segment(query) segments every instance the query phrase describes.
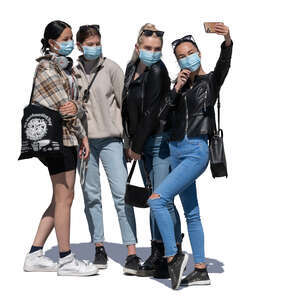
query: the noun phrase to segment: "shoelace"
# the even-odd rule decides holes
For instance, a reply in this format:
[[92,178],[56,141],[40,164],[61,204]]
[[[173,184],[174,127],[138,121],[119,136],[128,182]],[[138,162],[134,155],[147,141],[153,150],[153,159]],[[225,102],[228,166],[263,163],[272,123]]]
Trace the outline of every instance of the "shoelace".
[[144,261],[140,258],[141,257],[135,256],[133,257],[132,257],[128,260],[126,261],[129,262],[136,260],[138,264],[139,263]]

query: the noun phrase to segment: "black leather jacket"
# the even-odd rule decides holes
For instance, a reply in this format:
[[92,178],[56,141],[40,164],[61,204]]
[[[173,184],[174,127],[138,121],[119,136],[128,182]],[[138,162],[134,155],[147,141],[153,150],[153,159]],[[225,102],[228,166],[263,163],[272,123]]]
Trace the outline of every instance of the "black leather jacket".
[[139,60],[135,63],[130,62],[126,69],[123,93],[122,116],[125,133],[130,140],[131,147],[134,152],[141,154],[143,151],[144,144],[149,136],[160,133],[169,129],[170,123],[165,120],[159,120],[157,117],[161,108],[165,102],[166,95],[168,95],[170,91],[170,81],[167,69],[161,60],[154,64],[150,67],[146,67],[145,71],[135,80],[133,80]]
[[189,137],[198,137],[203,134],[207,134],[211,138],[216,129],[214,106],[218,97],[220,88],[224,81],[230,67],[233,42],[230,46],[226,47],[224,41],[221,46],[221,53],[214,70],[208,74],[195,77],[193,87],[190,82],[192,81],[188,80],[178,95],[174,88],[170,93],[168,103],[172,119],[172,124],[170,140],[173,141],[179,141],[183,139],[186,134]]

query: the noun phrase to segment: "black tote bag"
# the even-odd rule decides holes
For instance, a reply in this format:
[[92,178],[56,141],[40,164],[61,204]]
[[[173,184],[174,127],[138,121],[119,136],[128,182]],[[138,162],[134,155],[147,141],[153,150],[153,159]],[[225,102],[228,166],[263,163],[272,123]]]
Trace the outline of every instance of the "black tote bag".
[[146,176],[146,186],[144,187],[140,187],[133,185],[130,184],[130,183],[137,161],[134,161],[132,166],[127,180],[125,198],[125,203],[126,203],[132,206],[140,208],[145,208],[149,207],[147,201],[150,196],[151,196],[152,192],[152,187],[149,175],[145,169],[143,160],[142,162],[142,166],[145,172]]
[[21,153],[18,160],[26,159],[34,157],[43,157],[52,155],[55,156],[63,155],[63,119],[59,112],[48,108],[37,103],[32,103],[36,75],[35,75],[29,104],[24,109],[23,116],[21,121],[22,131],[22,140]]

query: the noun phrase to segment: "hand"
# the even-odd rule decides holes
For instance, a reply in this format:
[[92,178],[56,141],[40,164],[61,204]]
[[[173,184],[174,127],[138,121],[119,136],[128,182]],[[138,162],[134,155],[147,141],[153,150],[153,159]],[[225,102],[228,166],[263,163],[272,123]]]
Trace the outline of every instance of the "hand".
[[128,149],[128,154],[131,159],[135,160],[139,160],[141,159],[141,155],[134,152],[134,150],[133,152],[131,148]]
[[184,69],[178,74],[177,81],[175,87],[176,92],[178,93],[185,84],[189,77],[191,73],[191,71],[186,69]]
[[61,106],[60,106],[59,110],[61,114],[66,115],[75,115],[77,112],[77,107],[73,102],[69,101],[67,103]]
[[215,25],[215,30],[216,34],[225,36],[229,34],[229,27],[228,27],[222,23],[220,22]]
[[127,149],[124,149],[124,154],[126,161],[127,162],[131,162],[132,160],[132,159],[129,155],[129,148],[125,148]]
[[221,35],[225,36],[226,46],[229,46],[231,43],[231,39],[230,34],[229,27],[225,25],[222,23],[217,23],[215,26],[215,28],[216,34]]
[[88,159],[90,152],[90,150],[87,136],[86,136],[82,139],[79,152],[79,157],[81,158],[83,154],[83,149],[85,149],[85,154],[83,158],[86,160],[87,159]]

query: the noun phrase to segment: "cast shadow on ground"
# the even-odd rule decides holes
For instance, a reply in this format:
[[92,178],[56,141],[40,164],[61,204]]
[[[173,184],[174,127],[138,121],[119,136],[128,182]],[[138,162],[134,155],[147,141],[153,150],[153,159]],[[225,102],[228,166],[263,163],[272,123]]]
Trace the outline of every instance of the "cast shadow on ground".
[[[117,243],[105,242],[104,244],[107,254],[110,259],[123,266],[127,255],[127,249],[124,245]],[[93,261],[95,252],[94,244],[90,243],[80,243],[78,244],[71,244],[71,248],[74,253],[78,259],[83,259]],[[216,259],[206,258],[207,264],[207,268],[209,273],[224,273],[224,264]],[[150,254],[152,248],[148,247],[137,247],[137,254],[144,262]],[[56,262],[58,258],[58,248],[59,247],[55,246],[46,251],[45,255],[49,257]],[[185,274],[190,273],[193,269],[193,261],[192,254],[188,253],[189,256],[189,260],[187,265]],[[151,278],[151,279],[160,282],[170,288],[170,279],[161,279]]]

